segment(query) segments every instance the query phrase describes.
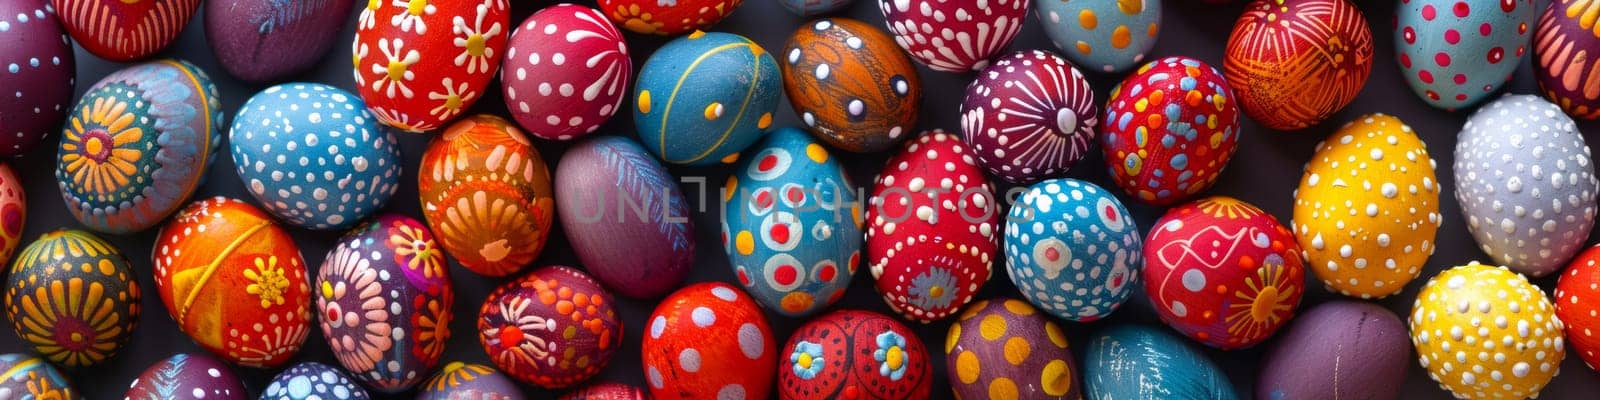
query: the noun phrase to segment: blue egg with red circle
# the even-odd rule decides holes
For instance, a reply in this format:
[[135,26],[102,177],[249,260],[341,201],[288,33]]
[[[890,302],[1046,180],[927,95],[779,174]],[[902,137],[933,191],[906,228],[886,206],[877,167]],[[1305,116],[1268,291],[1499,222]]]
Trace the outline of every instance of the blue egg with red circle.
[[1005,262],[1010,278],[1023,296],[1040,309],[1059,318],[1075,321],[1093,321],[1107,316],[1128,299],[1139,279],[1143,262],[1142,237],[1128,210],[1110,191],[1089,182],[1068,178],[1044,180],[1029,187],[1018,196],[1007,217],[1004,240]]

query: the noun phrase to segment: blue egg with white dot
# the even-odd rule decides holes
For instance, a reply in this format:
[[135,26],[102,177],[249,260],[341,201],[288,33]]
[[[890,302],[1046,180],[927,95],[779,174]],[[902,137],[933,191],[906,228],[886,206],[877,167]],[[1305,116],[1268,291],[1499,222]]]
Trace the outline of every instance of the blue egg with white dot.
[[1128,210],[1112,193],[1092,183],[1068,178],[1041,181],[1027,188],[1017,199],[1006,220],[1004,244],[1008,274],[1023,296],[1039,308],[1059,318],[1084,322],[1096,320],[1107,316],[1127,300],[1139,279],[1143,263],[1142,237]]
[[274,377],[260,395],[259,400],[308,400],[312,399],[333,400],[368,399],[370,398],[365,390],[342,371],[327,365],[315,362],[302,362],[291,367]]
[[230,134],[231,152],[238,173],[247,190],[268,211],[283,221],[306,229],[329,230],[348,228],[383,207],[398,188],[401,171],[401,156],[395,134],[380,126],[359,97],[336,87],[313,83],[288,83],[268,88],[249,99],[235,118]]

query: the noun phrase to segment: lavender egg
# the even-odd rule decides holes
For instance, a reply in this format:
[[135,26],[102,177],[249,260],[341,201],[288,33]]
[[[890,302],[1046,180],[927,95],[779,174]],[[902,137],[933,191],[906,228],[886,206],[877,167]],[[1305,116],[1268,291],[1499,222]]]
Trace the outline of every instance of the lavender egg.
[[343,372],[333,367],[315,362],[302,362],[287,369],[275,376],[261,394],[258,400],[362,400],[370,398],[364,389],[353,381]]
[[207,39],[218,60],[230,74],[244,81],[259,83],[281,79],[310,69],[329,51],[353,7],[354,0],[208,0],[205,6],[205,27]]
[[1411,355],[1407,328],[1395,314],[1380,306],[1370,303],[1346,300],[1325,303],[1299,315],[1265,355],[1256,384],[1256,397],[1260,399],[1292,399],[1337,398],[1380,400],[1396,399],[1405,380]]
[[0,95],[0,125],[0,156],[16,156],[30,151],[52,132],[60,128],[70,105],[75,81],[75,60],[72,44],[55,16],[55,9],[45,0],[7,0],[0,3],[0,43],[5,43],[0,49]]
[[687,275],[692,265],[696,242],[688,206],[674,178],[642,146],[630,139],[617,136],[601,136],[582,142],[568,150],[559,162],[555,176],[556,211],[573,249],[588,271],[615,293],[632,298],[651,298],[660,296],[679,285]]
[[151,365],[134,380],[125,395],[125,400],[158,400],[178,398],[186,398],[216,400],[243,400],[248,398],[247,393],[240,380],[224,362],[205,354],[196,353],[192,354],[177,354]]
[[1093,337],[1085,356],[1083,377],[1087,399],[1096,400],[1135,399],[1195,399],[1232,400],[1238,398],[1226,376],[1220,369],[1189,343],[1164,328],[1141,325],[1121,325],[1109,328]]
[[520,400],[524,398],[516,384],[510,379],[493,368],[485,365],[451,362],[443,367],[421,387],[415,400],[458,400],[462,399],[479,400]]

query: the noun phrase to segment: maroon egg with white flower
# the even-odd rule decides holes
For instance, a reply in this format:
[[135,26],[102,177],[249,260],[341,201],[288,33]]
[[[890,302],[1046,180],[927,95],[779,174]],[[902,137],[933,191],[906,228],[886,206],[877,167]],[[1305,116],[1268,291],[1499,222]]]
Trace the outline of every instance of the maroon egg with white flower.
[[887,26],[900,46],[916,60],[934,70],[948,72],[978,71],[988,66],[991,60],[1009,45],[1021,29],[1029,9],[1030,0],[878,0],[879,5]]
[[626,43],[619,29],[604,15],[592,8],[571,4],[558,4],[544,9],[527,18],[511,35],[501,77],[506,105],[520,126],[533,136],[551,140],[571,140],[595,132],[617,112],[628,90],[632,67]]
[[1093,88],[1079,70],[1066,60],[1050,52],[1033,50],[1017,52],[984,69],[968,87],[961,108],[961,123],[964,137],[978,163],[995,176],[1012,183],[1028,183],[1064,174],[1087,153],[1099,123],[1099,108],[1095,102]]
[[564,266],[550,266],[535,270],[500,286],[488,295],[481,308],[477,325],[480,342],[493,363],[510,376],[520,381],[552,389],[564,388],[585,381],[599,373],[620,346],[623,332],[620,317],[615,308],[615,299],[599,283],[579,270]]

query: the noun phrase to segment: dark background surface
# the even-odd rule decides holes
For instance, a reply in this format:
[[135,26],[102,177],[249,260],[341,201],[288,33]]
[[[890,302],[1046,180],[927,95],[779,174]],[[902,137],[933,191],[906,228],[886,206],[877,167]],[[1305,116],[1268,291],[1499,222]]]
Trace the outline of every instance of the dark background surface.
[[[1399,73],[1393,55],[1393,0],[1357,1],[1374,30],[1376,60],[1370,80],[1354,103],[1322,124],[1297,132],[1271,132],[1242,117],[1242,138],[1237,155],[1210,193],[1233,196],[1263,208],[1287,224],[1291,215],[1292,193],[1315,144],[1347,121],[1365,113],[1382,112],[1398,116],[1417,131],[1438,164],[1444,224],[1437,237],[1438,249],[1419,278],[1397,295],[1377,301],[1404,318],[1422,282],[1446,268],[1488,258],[1475,248],[1453,196],[1452,155],[1456,135],[1471,110],[1451,113],[1429,107],[1412,94]],[[105,237],[130,257],[144,291],[143,314],[131,344],[118,356],[92,368],[65,371],[89,399],[120,398],[127,385],[147,366],[174,353],[203,351],[176,328],[156,293],[149,260],[154,229],[138,234]],[[1220,69],[1224,45],[1243,4],[1213,6],[1190,0],[1168,0],[1165,7],[1159,42],[1148,59],[1170,55],[1196,56]],[[56,135],[39,149],[9,161],[26,185],[29,211],[22,245],[50,230],[81,227],[67,214],[53,178]],[[503,280],[476,276],[451,261],[451,273],[457,292],[451,338],[444,361],[489,362],[474,332],[478,310],[487,293]],[[782,9],[774,0],[749,0],[713,30],[747,35],[771,51],[779,51],[788,35],[806,20]],[[207,71],[219,87],[228,120],[245,100],[268,85],[247,85],[228,76],[211,53],[198,12],[181,37],[160,56],[185,58]],[[699,204],[700,185],[682,185],[694,208],[699,242],[697,262],[689,281],[735,281],[720,245],[717,204]],[[940,73],[920,68],[926,95],[918,128],[959,131],[957,111],[963,88],[973,74]],[[598,379],[643,385],[639,354],[640,335],[655,302],[618,298],[625,327],[624,345]],[[384,210],[421,218],[416,186],[417,163],[431,135],[399,134],[406,163],[400,190]],[[294,78],[354,89],[348,56],[356,16],[353,12],[331,51],[315,69]],[[1600,391],[1600,375],[1584,366],[1569,348],[1566,363],[1541,398],[1594,398]],[[1142,292],[1107,320],[1086,324],[1062,322],[1080,356],[1087,336],[1108,325],[1130,323],[1159,323]],[[1228,353],[1205,348],[1205,354],[1224,367],[1240,396],[1251,397],[1258,364],[1267,345]],[[254,202],[243,189],[225,145],[196,196],[229,196]],[[910,324],[933,353],[935,398],[950,398],[941,350],[949,321],[926,325]],[[855,308],[890,313],[873,286],[871,275],[862,268],[845,297],[832,309]],[[313,273],[339,234],[287,228],[295,237]],[[78,95],[102,77],[124,66],[93,57],[78,48]],[[869,185],[888,154],[863,155],[837,152],[858,185]],[[1413,361],[1402,393],[1405,398],[1448,398]],[[536,265],[558,264],[577,265],[558,224]],[[1036,16],[1031,15],[1011,50],[1053,49]],[[1067,175],[1112,188],[1097,150]],[[316,327],[294,361],[315,361],[338,365]],[[636,73],[648,55],[667,39],[627,33]],[[841,14],[882,26],[882,17],[874,0],[858,0]],[[978,298],[1016,295],[999,261],[994,276]],[[496,80],[473,111],[508,116]],[[260,391],[277,371],[235,367],[252,394]],[[1507,92],[1535,94],[1530,57],[1526,57]],[[1308,272],[1308,290],[1299,310],[1335,298]],[[678,177],[703,176],[715,185],[725,180],[723,168],[669,168]],[[513,0],[512,26],[553,1]],[[1148,229],[1163,210],[1126,200],[1141,228]],[[779,344],[803,321],[767,313]],[[621,113],[598,133],[634,136],[629,113]],[[1100,102],[1121,77],[1089,72]],[[540,141],[537,145],[552,169],[568,144]],[[26,352],[9,328],[0,329],[0,352]],[[777,126],[799,124],[786,101],[776,110]],[[1587,140],[1596,140],[1600,123],[1581,122]],[[550,398],[558,393],[525,387],[528,398]],[[1549,293],[1554,276],[1534,280]]]

